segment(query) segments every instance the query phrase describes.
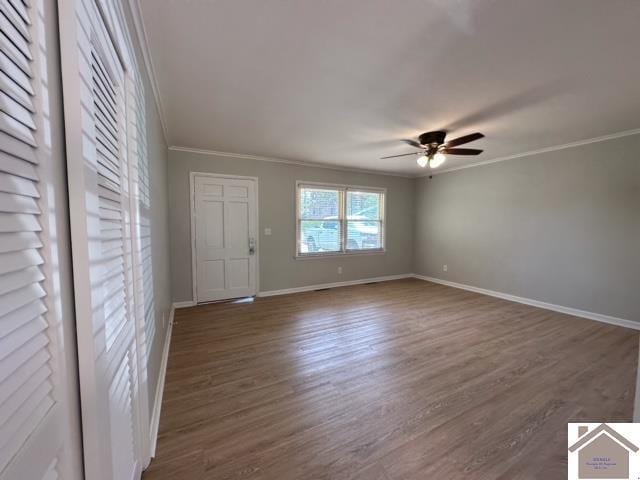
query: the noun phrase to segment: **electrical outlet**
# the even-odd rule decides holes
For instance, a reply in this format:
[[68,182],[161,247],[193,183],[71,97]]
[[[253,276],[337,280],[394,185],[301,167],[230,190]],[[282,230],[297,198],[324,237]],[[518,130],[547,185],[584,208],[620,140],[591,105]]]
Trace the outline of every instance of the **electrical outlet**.
[[443,271],[446,272],[448,271],[448,265],[444,264],[443,267]]
[[272,229],[270,227],[266,227],[265,229],[264,227],[264,235],[267,236],[271,236],[272,234]]
[[343,273],[342,266],[339,266],[337,269],[337,273],[340,274],[342,274]]

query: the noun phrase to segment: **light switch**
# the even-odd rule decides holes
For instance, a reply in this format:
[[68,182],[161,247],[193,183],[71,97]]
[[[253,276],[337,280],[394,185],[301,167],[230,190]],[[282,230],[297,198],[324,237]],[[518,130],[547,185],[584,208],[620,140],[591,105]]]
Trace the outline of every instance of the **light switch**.
[[272,232],[271,228],[267,227],[268,228],[264,228],[264,234],[265,236],[269,236],[273,233]]

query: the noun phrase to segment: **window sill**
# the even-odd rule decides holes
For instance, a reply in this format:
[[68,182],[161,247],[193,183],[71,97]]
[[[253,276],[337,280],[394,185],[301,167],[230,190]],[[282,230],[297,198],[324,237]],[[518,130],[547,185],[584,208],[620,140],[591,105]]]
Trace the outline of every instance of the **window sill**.
[[362,251],[340,252],[333,252],[321,253],[309,254],[295,255],[294,258],[296,260],[306,260],[327,258],[359,256],[383,255],[386,254],[386,250],[381,250]]

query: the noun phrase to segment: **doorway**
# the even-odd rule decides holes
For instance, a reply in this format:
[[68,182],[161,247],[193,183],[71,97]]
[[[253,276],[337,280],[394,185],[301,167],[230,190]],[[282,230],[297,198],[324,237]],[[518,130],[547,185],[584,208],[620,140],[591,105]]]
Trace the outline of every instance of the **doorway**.
[[191,220],[193,287],[194,303],[201,303],[256,295],[258,286],[258,246],[257,234],[258,230],[257,207],[258,179],[254,177],[245,177],[191,172]]

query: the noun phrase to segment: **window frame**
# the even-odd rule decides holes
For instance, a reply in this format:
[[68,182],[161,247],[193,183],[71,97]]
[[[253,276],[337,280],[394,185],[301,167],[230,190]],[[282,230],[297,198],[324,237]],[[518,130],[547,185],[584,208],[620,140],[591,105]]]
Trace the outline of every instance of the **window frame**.
[[[370,187],[346,184],[335,184],[329,183],[297,180],[295,190],[295,259],[307,259],[340,256],[377,255],[386,254],[386,214],[387,188]],[[340,250],[327,252],[301,252],[300,232],[302,219],[301,214],[301,190],[305,187],[339,191],[338,220],[341,229],[340,238]],[[347,249],[348,230],[347,203],[348,192],[355,192],[374,193],[380,195],[380,218],[375,222],[380,222],[381,231],[380,235],[381,247],[373,249]]]

